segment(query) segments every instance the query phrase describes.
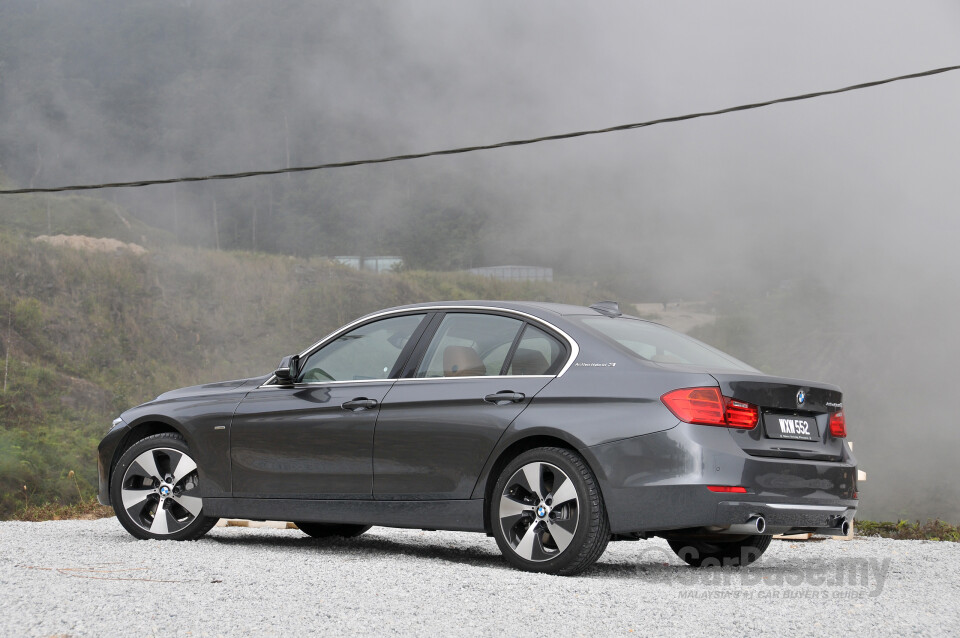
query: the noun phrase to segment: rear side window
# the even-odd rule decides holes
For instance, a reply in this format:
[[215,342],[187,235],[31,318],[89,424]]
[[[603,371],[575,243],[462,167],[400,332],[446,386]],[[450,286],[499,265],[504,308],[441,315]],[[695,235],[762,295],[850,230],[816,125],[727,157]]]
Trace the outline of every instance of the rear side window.
[[507,375],[538,375],[555,374],[562,361],[565,352],[564,348],[556,338],[537,328],[528,324],[525,328],[507,371]]
[[691,337],[656,324],[645,321],[623,317],[590,317],[577,317],[579,322],[589,330],[614,343],[631,354],[655,363],[690,365],[706,367],[757,372],[754,368],[734,358]]
[[444,317],[423,358],[416,374],[417,378],[467,377],[499,375],[508,351],[524,323],[519,320],[491,314],[451,313]]

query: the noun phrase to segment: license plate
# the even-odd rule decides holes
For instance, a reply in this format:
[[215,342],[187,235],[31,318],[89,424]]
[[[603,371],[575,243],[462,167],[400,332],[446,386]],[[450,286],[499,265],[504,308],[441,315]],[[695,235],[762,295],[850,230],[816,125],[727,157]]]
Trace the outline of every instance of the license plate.
[[805,441],[818,441],[820,437],[815,419],[811,417],[804,417],[788,415],[764,414],[764,423],[767,436],[771,438]]

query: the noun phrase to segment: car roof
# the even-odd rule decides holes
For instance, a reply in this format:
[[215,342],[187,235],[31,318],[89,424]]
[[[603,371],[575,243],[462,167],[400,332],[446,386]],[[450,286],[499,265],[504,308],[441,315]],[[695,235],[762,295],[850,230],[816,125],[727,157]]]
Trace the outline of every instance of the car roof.
[[558,316],[585,315],[599,316],[602,314],[591,308],[576,305],[542,302],[520,301],[468,300],[446,301],[431,302],[407,305],[381,310],[377,314],[390,311],[409,310],[440,307],[445,308],[497,308],[524,312],[545,319]]

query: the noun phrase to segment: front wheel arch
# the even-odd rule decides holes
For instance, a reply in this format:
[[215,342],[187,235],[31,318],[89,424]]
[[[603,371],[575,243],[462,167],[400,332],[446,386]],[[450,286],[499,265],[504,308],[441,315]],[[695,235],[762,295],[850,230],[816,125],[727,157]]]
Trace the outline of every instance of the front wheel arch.
[[122,438],[113,453],[108,478],[108,485],[112,483],[114,471],[120,459],[127,449],[144,439],[157,434],[164,433],[169,433],[178,434],[182,437],[186,438],[182,432],[168,423],[157,421],[141,422],[131,427],[130,431]]
[[185,439],[177,432],[160,432],[135,441],[124,448],[109,487],[114,510],[121,525],[136,539],[197,540],[215,525],[218,518],[204,515],[199,483],[199,468]]

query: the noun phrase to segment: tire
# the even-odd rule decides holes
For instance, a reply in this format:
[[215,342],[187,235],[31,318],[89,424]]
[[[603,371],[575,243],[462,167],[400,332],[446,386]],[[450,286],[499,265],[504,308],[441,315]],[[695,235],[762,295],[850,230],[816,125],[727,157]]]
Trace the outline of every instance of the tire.
[[196,540],[208,532],[217,522],[218,518],[204,516],[200,495],[199,476],[197,467],[182,436],[175,433],[160,433],[140,440],[126,449],[115,467],[111,482],[111,498],[118,520],[129,533],[138,539],[173,540]]
[[298,528],[306,534],[314,538],[322,539],[334,537],[351,538],[360,536],[373,527],[369,525],[349,524],[334,524],[307,522],[294,522]]
[[488,507],[493,535],[505,559],[514,566],[525,571],[565,575],[572,575],[582,572],[598,560],[610,539],[610,530],[602,497],[594,475],[582,457],[572,451],[563,448],[545,447],[524,452],[511,461],[498,476]]
[[766,551],[772,540],[772,535],[752,535],[740,540],[727,541],[720,539],[716,541],[694,540],[668,540],[671,549],[683,560],[690,565],[696,567],[731,566],[736,567],[748,565],[754,562]]

